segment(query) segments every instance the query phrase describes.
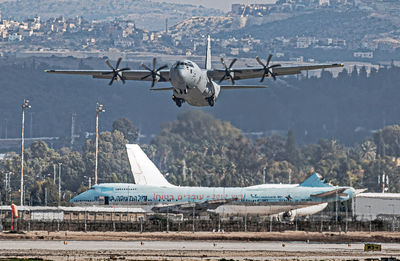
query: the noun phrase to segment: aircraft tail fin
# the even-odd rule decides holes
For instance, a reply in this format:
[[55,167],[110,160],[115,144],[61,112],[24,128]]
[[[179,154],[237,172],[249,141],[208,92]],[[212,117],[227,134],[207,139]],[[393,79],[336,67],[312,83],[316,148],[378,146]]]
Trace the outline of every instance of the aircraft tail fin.
[[133,176],[134,176],[135,184],[144,185],[161,186],[165,186],[169,187],[174,186],[168,182],[163,175],[152,161],[148,157],[142,150],[139,145],[135,144],[126,144],[127,152],[130,165]]
[[331,187],[331,185],[327,183],[326,182],[320,174],[316,173],[314,173],[314,174],[307,178],[304,182],[300,184],[300,186],[307,187]]
[[206,51],[205,68],[206,70],[210,70],[212,69],[211,58],[211,40],[210,35],[208,35],[207,40]]

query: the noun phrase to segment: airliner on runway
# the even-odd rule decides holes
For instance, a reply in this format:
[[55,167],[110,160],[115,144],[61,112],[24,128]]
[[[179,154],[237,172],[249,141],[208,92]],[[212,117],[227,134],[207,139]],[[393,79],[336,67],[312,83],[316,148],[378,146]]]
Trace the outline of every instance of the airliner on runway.
[[320,211],[322,206],[326,207],[325,203],[338,200],[343,201],[347,200],[354,196],[355,190],[351,187],[337,187],[326,183],[319,174],[315,173],[300,184],[265,184],[247,187],[183,187],[170,184],[154,164],[141,149],[137,144],[127,144],[128,157],[136,184],[116,183],[101,184],[95,185],[88,190],[74,197],[70,202],[75,205],[132,205],[139,206],[150,211],[175,213],[192,212],[193,208],[198,211],[213,211],[226,214],[263,214],[268,215],[282,213],[292,214],[296,210],[303,209],[306,213]]

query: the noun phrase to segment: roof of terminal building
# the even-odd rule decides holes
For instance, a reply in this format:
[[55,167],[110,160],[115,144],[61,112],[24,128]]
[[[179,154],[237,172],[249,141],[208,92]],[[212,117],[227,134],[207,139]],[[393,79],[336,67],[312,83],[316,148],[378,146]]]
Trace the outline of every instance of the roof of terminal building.
[[364,197],[362,198],[381,198],[390,199],[388,198],[396,199],[400,199],[400,193],[361,193],[356,196],[358,198]]

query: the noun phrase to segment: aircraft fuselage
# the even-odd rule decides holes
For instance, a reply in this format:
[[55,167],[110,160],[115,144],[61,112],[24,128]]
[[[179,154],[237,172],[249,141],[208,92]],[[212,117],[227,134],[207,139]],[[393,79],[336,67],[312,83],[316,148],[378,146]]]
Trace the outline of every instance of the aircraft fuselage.
[[[331,191],[333,187],[303,187],[296,184],[292,185],[266,184],[258,186],[241,188],[229,187],[231,188],[215,187],[164,187],[143,185],[129,184],[104,184],[94,185],[91,189],[73,198],[71,201],[74,205],[131,205],[147,207],[154,206],[163,207],[180,203],[197,203],[210,202],[218,200],[231,200],[231,202],[224,206],[224,212],[231,211],[235,213],[241,212],[270,214],[302,207],[310,206],[336,200],[336,196],[332,196],[328,198],[313,197],[312,195]],[[339,196],[338,200],[347,200],[353,195],[354,189],[348,187],[346,191],[347,196]],[[227,206],[231,206],[229,211]]]
[[170,80],[173,87],[173,99],[179,107],[184,102],[194,106],[213,106],[220,92],[220,86],[209,78],[207,75],[207,70],[201,68],[195,63],[189,60],[182,60],[175,63],[170,70]]

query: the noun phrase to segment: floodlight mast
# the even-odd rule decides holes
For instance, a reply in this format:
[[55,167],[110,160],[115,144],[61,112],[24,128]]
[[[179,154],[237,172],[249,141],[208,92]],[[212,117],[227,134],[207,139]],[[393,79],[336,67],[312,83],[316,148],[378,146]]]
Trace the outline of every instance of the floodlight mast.
[[24,117],[25,119],[24,114],[25,109],[27,109],[31,108],[31,105],[29,105],[29,100],[27,99],[25,99],[23,104],[22,105],[22,120],[21,139],[21,175],[20,194],[20,206],[23,206],[24,204],[24,161]]
[[95,179],[94,183],[95,185],[98,184],[98,149],[99,131],[99,114],[106,111],[105,110],[102,104],[97,103],[96,114],[96,130],[95,149]]

